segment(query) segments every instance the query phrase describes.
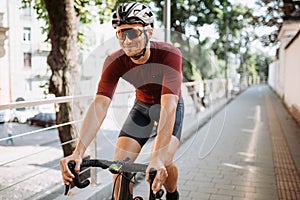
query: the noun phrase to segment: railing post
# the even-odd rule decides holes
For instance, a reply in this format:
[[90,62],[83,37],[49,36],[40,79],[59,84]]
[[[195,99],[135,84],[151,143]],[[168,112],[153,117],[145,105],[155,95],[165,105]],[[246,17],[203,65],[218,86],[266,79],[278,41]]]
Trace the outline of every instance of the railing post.
[[[97,157],[97,139],[96,141],[97,135],[92,142],[90,146],[90,155],[91,159],[96,159]],[[97,184],[97,168],[93,167],[90,169],[91,177],[91,186],[96,186]]]

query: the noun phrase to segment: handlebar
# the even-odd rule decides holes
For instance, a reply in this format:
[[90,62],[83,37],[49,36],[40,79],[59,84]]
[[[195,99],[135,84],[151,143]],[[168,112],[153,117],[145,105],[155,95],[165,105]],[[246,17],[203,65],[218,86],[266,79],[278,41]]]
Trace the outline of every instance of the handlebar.
[[[112,161],[104,160],[93,159],[89,160],[83,160],[80,166],[80,170],[84,167],[99,167],[103,169],[109,169],[110,172],[114,174],[123,173],[123,172],[130,173],[139,173],[137,172],[145,173],[148,166],[148,165],[144,164],[134,163],[130,162],[129,158],[123,160]],[[70,170],[74,176],[73,181],[74,185],[79,188],[83,188],[87,187],[90,183],[90,181],[86,180],[82,182],[79,181],[79,176],[75,171],[75,165],[76,165],[75,161],[71,161],[67,164]],[[153,181],[155,177],[156,173],[156,169],[152,168],[151,168],[149,172],[150,184],[150,189],[151,189]],[[69,185],[66,185],[65,191],[65,195],[67,195],[69,190]],[[155,199],[152,192],[150,192],[150,199]]]
[[157,172],[154,168],[151,168],[149,171],[150,186],[150,190],[149,197],[150,200],[154,200],[156,199],[156,195],[153,194],[152,189],[152,185]]

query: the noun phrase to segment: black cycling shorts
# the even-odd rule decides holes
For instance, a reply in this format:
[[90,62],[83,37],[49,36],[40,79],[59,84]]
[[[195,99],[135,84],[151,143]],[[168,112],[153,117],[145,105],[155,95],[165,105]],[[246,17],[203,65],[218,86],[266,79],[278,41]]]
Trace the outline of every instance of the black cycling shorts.
[[[139,143],[141,147],[147,142],[149,138],[155,135],[157,127],[155,124],[155,122],[159,123],[160,111],[160,104],[147,104],[136,100],[120,132],[119,137],[126,136],[135,139]],[[176,136],[180,140],[182,130],[184,111],[184,103],[182,98],[180,98],[177,105],[175,122],[172,135]]]

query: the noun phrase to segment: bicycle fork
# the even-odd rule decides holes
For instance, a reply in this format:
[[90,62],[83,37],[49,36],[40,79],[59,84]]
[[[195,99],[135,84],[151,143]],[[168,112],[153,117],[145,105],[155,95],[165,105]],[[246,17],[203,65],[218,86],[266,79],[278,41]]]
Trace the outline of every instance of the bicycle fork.
[[128,199],[129,200],[133,200],[133,195],[130,190],[130,186],[131,180],[134,176],[133,174],[127,172],[123,172],[121,176],[120,192],[119,195],[120,196],[119,199],[121,200],[125,199],[124,200]]

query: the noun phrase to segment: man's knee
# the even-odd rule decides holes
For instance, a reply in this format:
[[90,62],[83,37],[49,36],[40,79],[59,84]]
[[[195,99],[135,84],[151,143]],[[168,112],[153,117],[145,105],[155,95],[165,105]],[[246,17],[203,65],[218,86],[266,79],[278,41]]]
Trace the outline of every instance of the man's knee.
[[168,175],[168,177],[164,185],[164,186],[168,193],[170,193],[175,192],[177,188],[178,172],[176,165],[173,163],[167,166],[166,167]]
[[170,164],[166,166],[166,169],[169,175],[169,172],[172,173],[176,172],[177,175],[178,171],[178,170],[176,165],[172,162]]
[[141,149],[140,145],[133,139],[128,137],[119,137],[116,144],[115,150],[114,159],[119,160],[129,157],[132,162],[135,160],[139,153]]

